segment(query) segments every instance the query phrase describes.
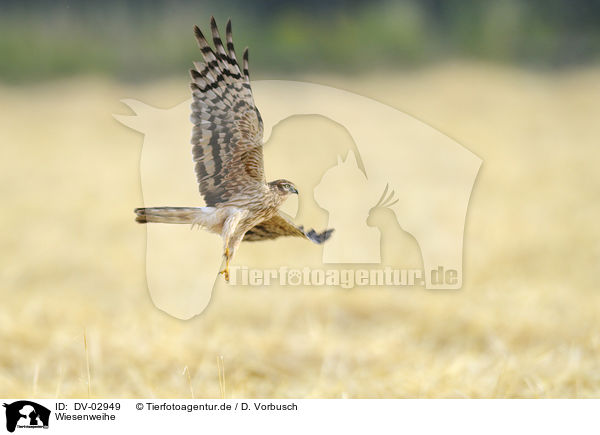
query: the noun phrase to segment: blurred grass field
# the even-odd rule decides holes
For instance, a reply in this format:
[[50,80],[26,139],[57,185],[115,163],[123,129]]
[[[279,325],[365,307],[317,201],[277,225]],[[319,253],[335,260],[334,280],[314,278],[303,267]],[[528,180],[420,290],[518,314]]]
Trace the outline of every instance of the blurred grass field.
[[[139,174],[141,136],[117,123],[110,114],[126,112],[118,100],[131,96],[164,108],[189,98],[185,80],[164,80],[132,85],[91,77],[23,86],[0,86],[0,188],[2,197],[0,342],[4,343],[0,359],[0,396],[9,397],[117,397],[495,397],[600,397],[600,295],[596,278],[600,253],[599,200],[600,68],[592,66],[545,73],[465,62],[403,72],[376,73],[348,78],[331,75],[311,76],[306,79],[351,90],[403,110],[456,139],[484,160],[472,195],[465,236],[464,288],[458,291],[429,291],[416,289],[279,289],[235,288],[218,283],[208,310],[189,322],[175,319],[154,308],[145,285],[145,227],[134,224],[132,209],[142,204]],[[225,392],[219,386],[217,360],[222,356],[225,369]]]

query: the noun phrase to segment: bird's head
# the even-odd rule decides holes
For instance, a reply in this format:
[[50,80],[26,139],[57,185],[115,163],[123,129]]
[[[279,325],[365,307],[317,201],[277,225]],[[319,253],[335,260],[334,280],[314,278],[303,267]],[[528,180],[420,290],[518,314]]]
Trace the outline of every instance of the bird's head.
[[293,183],[287,180],[283,179],[279,179],[268,183],[271,190],[275,193],[284,198],[291,194],[298,194],[298,191]]

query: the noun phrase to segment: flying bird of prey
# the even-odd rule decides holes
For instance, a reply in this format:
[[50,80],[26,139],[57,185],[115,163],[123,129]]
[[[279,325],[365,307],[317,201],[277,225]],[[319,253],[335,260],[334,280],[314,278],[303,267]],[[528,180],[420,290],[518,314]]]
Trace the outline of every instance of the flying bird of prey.
[[248,49],[244,49],[242,70],[238,64],[233,44],[230,19],[227,23],[225,48],[213,16],[211,26],[214,50],[209,44],[199,28],[194,25],[194,31],[204,62],[194,62],[194,67],[191,71],[191,88],[193,97],[191,119],[193,126],[191,143],[196,175],[200,191],[206,203],[206,207],[156,207],[135,209],[136,221],[142,223],[164,223],[197,225],[222,237],[225,267],[220,273],[229,281],[229,264],[242,241],[257,241],[273,239],[283,236],[301,237],[320,244],[326,241],[334,230],[329,229],[319,233],[312,229],[308,231],[296,224],[278,209],[289,195],[299,193],[293,183],[284,179],[266,182],[263,161],[263,124],[261,116],[255,105],[249,79],[248,66]]

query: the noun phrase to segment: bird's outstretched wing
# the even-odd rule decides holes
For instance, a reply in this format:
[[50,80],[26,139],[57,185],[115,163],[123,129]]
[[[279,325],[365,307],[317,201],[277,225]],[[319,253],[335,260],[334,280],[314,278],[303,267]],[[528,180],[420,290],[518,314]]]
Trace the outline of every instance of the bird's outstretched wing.
[[194,30],[204,61],[194,63],[195,68],[190,71],[192,79],[191,86],[193,97],[191,120],[194,125],[191,140],[196,175],[200,191],[204,198],[207,206],[224,203],[250,186],[265,182],[262,145],[263,125],[259,111],[255,106],[249,80],[247,47],[243,54],[243,70],[239,67],[234,49],[231,30],[231,21],[227,21],[226,36],[227,51],[223,45],[214,17],[210,19],[214,50],[210,47],[200,29],[195,25]]
[[295,224],[290,217],[280,211],[268,220],[264,221],[247,231],[242,241],[258,241],[274,239],[279,237],[286,236],[302,237],[312,241],[318,244],[324,243],[330,237],[334,230],[330,229],[317,233],[314,229],[306,230],[302,227]]

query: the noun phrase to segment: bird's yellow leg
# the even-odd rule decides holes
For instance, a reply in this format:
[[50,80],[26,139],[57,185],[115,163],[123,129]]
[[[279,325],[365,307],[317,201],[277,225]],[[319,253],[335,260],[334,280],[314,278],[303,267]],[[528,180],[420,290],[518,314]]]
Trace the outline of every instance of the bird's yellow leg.
[[224,257],[225,255],[226,261],[226,265],[224,269],[219,272],[220,274],[224,275],[225,281],[229,282],[229,272],[230,252],[228,246],[225,250]]
[[229,264],[231,259],[242,239],[244,234],[243,232],[236,232],[236,229],[239,223],[247,216],[248,212],[247,210],[238,210],[229,214],[229,215],[225,220],[221,234],[224,244],[225,249],[224,255],[226,258],[226,264],[225,269],[220,272],[224,275],[226,281],[229,281]]

